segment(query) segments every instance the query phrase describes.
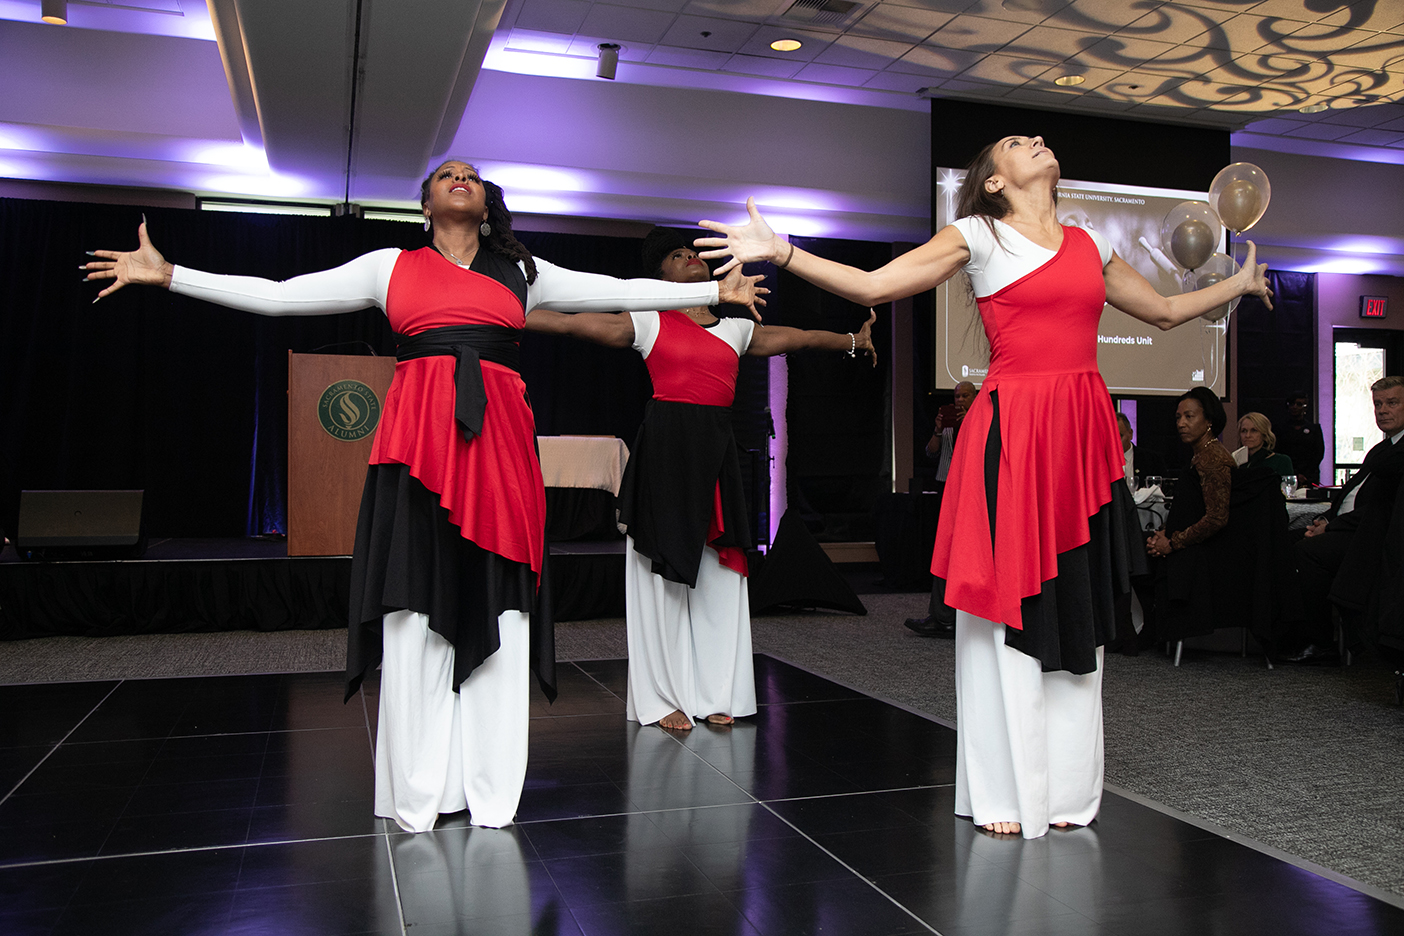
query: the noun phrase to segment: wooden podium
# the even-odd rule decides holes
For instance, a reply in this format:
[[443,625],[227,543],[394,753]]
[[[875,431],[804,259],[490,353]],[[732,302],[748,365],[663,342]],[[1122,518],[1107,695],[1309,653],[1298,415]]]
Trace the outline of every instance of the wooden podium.
[[396,359],[391,357],[289,353],[288,484],[288,556],[338,556],[352,553],[359,506],[374,435],[382,414],[385,394],[392,380]]

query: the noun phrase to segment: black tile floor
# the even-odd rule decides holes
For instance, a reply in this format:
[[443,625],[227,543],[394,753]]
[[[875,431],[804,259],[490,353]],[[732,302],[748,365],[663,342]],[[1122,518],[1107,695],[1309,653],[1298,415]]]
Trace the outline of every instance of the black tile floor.
[[473,829],[462,816],[446,817],[434,832],[411,836],[372,816],[374,688],[343,707],[338,674],[251,676],[0,687],[0,838],[0,934],[458,934],[961,934],[1396,934],[1404,932],[1404,910],[1111,793],[1096,824],[1032,841],[992,837],[953,816],[954,732],[938,724],[765,656],[756,656],[761,713],[729,729],[702,726],[682,737],[625,722],[623,660],[562,664],[557,704],[534,703],[530,768],[516,826],[503,830]]

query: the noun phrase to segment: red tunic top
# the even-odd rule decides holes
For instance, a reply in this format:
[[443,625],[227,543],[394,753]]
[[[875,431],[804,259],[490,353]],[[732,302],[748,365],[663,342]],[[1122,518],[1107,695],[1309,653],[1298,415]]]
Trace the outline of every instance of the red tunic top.
[[[481,364],[487,404],[481,436],[467,443],[454,419],[456,358],[449,356],[433,356],[398,362],[369,460],[373,464],[398,463],[409,466],[411,474],[435,493],[464,537],[484,549],[530,567],[540,576],[544,542],[545,499],[543,482],[536,450],[534,420],[521,376],[509,368],[486,361]],[[523,329],[525,321],[523,305],[509,288],[489,277],[455,265],[430,248],[400,253],[387,290],[386,312],[394,332],[410,336],[435,327],[470,324],[491,324]]]
[[[1100,252],[1092,239],[1079,228],[1065,226],[1063,242],[1053,259],[1022,278],[977,302],[991,349],[991,369],[963,423],[945,488],[931,572],[947,580],[946,603],[981,617],[1022,630],[1021,599],[1039,594],[1043,583],[1058,576],[1058,555],[1089,542],[1089,518],[1111,499],[1111,483],[1123,477],[1123,455],[1109,392],[1096,367],[1097,327],[1106,300]],[[994,413],[992,391],[999,391],[1001,452],[999,456],[994,543],[986,497],[985,452]]]
[[[734,348],[680,311],[659,311],[659,332],[645,362],[654,387],[653,399],[659,400],[728,407],[733,404],[740,360]],[[710,545],[725,532],[720,482],[714,486],[712,516],[706,540]],[[748,574],[744,550],[727,546],[717,548],[721,564],[743,575]]]

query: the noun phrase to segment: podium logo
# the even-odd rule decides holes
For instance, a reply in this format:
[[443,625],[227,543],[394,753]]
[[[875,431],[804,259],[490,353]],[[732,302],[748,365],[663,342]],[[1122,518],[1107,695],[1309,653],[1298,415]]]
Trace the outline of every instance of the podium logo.
[[351,442],[361,440],[374,432],[381,414],[381,404],[372,389],[364,383],[354,380],[343,380],[332,384],[324,391],[318,403],[317,412],[319,421],[324,430],[336,440]]

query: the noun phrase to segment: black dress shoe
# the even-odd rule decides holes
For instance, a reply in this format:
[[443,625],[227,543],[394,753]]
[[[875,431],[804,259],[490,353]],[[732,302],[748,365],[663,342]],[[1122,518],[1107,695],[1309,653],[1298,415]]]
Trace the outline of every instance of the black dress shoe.
[[929,616],[921,619],[906,619],[905,626],[910,630],[923,637],[942,638],[955,638],[955,621],[944,623],[933,617]]
[[1338,651],[1309,644],[1299,652],[1281,657],[1283,662],[1306,665],[1339,665],[1341,661],[1340,655]]

